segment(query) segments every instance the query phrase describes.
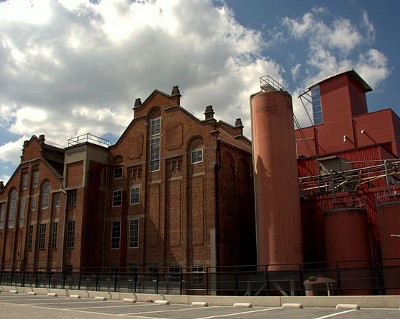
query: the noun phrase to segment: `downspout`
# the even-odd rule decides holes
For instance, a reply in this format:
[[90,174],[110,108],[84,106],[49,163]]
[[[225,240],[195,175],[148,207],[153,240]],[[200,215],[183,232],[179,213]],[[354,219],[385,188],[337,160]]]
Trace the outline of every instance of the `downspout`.
[[64,272],[65,256],[64,257],[65,245],[65,239],[67,232],[67,204],[68,198],[67,193],[65,189],[65,176],[63,179],[61,191],[63,192],[65,196],[64,205],[64,219],[63,232],[61,248],[61,271]]
[[217,137],[217,161],[214,167],[215,185],[215,208],[216,212],[215,221],[215,226],[216,248],[216,266],[220,265],[219,258],[219,249],[220,243],[219,232],[220,234],[219,227],[219,175],[219,171],[221,167],[221,162],[220,145],[220,141]]
[[108,166],[105,166],[105,194],[104,198],[103,217],[103,225],[102,244],[102,261],[101,265],[102,271],[102,273],[104,269],[105,257],[105,241],[106,221],[106,216],[107,206],[108,186],[108,174],[109,174],[108,170]]

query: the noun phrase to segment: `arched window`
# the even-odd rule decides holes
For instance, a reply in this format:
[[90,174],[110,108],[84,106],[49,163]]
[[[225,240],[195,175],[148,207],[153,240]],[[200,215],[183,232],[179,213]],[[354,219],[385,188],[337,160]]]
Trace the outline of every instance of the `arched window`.
[[195,164],[203,162],[203,150],[204,146],[203,141],[201,138],[195,138],[191,143],[189,148],[190,154],[190,158],[191,164]]
[[45,183],[43,183],[41,191],[41,208],[43,209],[48,207],[49,205],[49,198],[50,188],[50,184],[47,180]]
[[14,228],[15,218],[16,209],[17,199],[17,193],[16,189],[13,189],[10,194],[9,210],[8,215],[8,228]]

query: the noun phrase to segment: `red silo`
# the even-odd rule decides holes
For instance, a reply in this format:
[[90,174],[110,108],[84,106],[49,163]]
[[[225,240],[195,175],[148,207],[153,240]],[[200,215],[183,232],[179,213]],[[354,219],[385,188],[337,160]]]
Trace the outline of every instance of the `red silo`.
[[290,94],[282,90],[276,90],[271,87],[266,91],[251,96],[252,130],[255,189],[258,265],[269,265],[268,270],[287,270],[298,269],[303,260],[300,205],[293,119],[292,99]]
[[377,206],[377,210],[379,227],[380,238],[382,253],[382,259],[385,290],[386,294],[400,294],[400,237],[396,237],[400,234],[400,197],[390,197],[386,203]]
[[367,211],[361,208],[348,207],[344,206],[340,207],[337,205],[335,209],[329,210],[324,213],[324,223],[326,247],[326,253],[329,267],[338,271],[338,282],[343,294],[370,294],[373,287],[371,280],[370,268],[371,264],[370,261],[371,257],[370,250]]

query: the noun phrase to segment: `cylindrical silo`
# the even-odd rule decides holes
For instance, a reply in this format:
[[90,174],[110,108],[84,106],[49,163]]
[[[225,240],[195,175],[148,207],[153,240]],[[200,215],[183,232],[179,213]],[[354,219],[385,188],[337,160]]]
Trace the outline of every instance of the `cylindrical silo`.
[[324,222],[326,249],[326,254],[328,262],[328,267],[334,269],[338,274],[337,280],[343,294],[371,294],[371,289],[375,288],[371,280],[370,263],[371,258],[368,225],[367,211],[361,208],[347,207],[343,205],[342,207],[329,210],[324,213]]
[[253,155],[254,169],[256,212],[256,222],[258,261],[258,265],[270,265],[267,270],[283,270],[298,269],[303,260],[300,205],[294,130],[292,102],[291,95],[282,90],[270,89],[251,96]]
[[380,238],[382,253],[382,260],[385,290],[386,294],[400,294],[400,238],[392,235],[400,235],[400,197],[392,197],[385,203],[377,206],[377,210],[379,227]]

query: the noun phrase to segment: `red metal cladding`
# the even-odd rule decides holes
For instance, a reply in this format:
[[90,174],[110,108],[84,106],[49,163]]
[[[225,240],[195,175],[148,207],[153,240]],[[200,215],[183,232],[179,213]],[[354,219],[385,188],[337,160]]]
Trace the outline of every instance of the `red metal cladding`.
[[268,270],[281,270],[298,268],[298,265],[288,265],[303,262],[300,206],[294,132],[293,123],[293,116],[291,96],[287,92],[281,91],[260,92],[251,98],[252,121],[253,156],[255,175],[255,184],[258,261],[258,265],[275,264],[275,266],[269,266]]
[[387,294],[400,294],[400,289],[392,289],[389,287],[400,287],[400,281],[399,271],[400,267],[400,238],[392,235],[400,235],[400,197],[391,197],[387,202],[377,206],[378,218],[382,252],[384,280]]
[[363,295],[373,293],[370,289],[372,286],[370,268],[371,264],[370,260],[371,258],[369,240],[367,212],[365,209],[343,207],[324,212],[324,222],[327,258],[329,267],[340,269],[341,293],[346,294]]

